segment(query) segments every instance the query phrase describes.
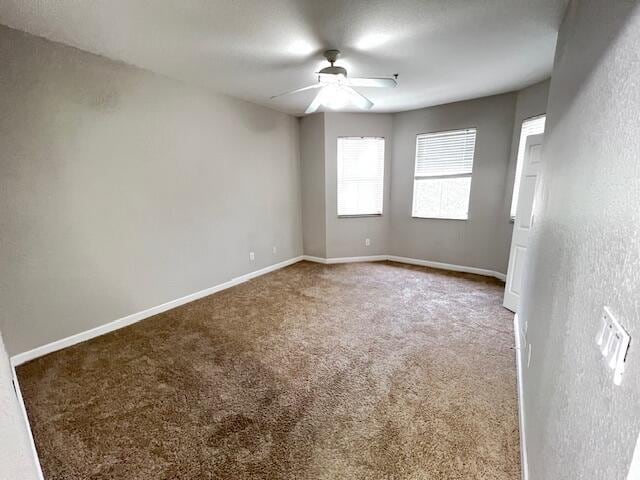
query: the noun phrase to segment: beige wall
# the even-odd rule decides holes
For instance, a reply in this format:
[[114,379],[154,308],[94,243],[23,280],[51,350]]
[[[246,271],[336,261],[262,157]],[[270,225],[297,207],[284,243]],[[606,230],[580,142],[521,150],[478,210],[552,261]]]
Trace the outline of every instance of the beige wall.
[[327,257],[326,252],[325,190],[325,117],[322,112],[300,118],[300,143],[303,237],[304,254],[323,258]]
[[[10,354],[16,354],[215,285],[234,277],[302,254],[298,119],[272,110],[205,91],[87,53],[2,27],[0,31],[0,194],[1,275],[0,280],[0,325]],[[256,261],[249,261],[249,251],[255,251]]]
[[[511,185],[509,165],[515,123],[542,104],[546,89],[543,83],[520,92],[397,114],[322,113],[300,119],[179,83],[163,77],[9,29],[1,28],[0,149],[5,156],[0,167],[0,200],[9,207],[0,212],[4,246],[0,254],[6,272],[0,279],[0,300],[4,305],[0,318],[10,354],[18,353],[197,291],[260,268],[305,253],[323,258],[390,254],[505,271],[511,232],[508,214]],[[471,217],[467,222],[410,218],[415,137],[416,133],[474,125],[480,129],[472,184]],[[338,136],[385,136],[385,192],[383,217],[338,219],[336,212],[336,140]],[[256,252],[256,261],[249,261],[249,251]]]
[[[515,158],[522,120],[546,111],[549,81],[544,81],[518,92],[395,114],[338,113],[330,111],[301,118],[301,140],[303,204],[303,220],[305,235],[305,254],[331,258],[391,254],[400,256],[488,269],[506,274],[512,229],[509,213],[515,170]],[[468,127],[477,126],[478,134],[470,203],[470,218],[466,221],[411,218],[415,148],[415,137],[418,133]],[[384,208],[383,217],[337,218],[336,144],[338,136],[382,136],[386,139]],[[322,163],[326,172],[321,179],[319,169]],[[371,247],[365,247],[365,238],[371,239]],[[324,208],[324,221],[320,214],[320,208]],[[323,135],[324,145],[319,143]]]
[[[520,316],[528,325],[527,339],[532,345],[530,366],[524,370],[524,401],[530,480],[599,480],[636,479],[638,474],[626,477],[640,430],[640,309],[640,141],[639,131],[640,91],[637,80],[640,69],[640,5],[638,1],[572,1],[560,31],[549,96],[548,125],[542,160],[542,182],[536,202],[536,218],[531,237],[529,268],[524,284]],[[632,339],[621,386],[613,385],[613,372],[607,368],[595,342],[602,310],[606,304],[628,331]]]
[[12,381],[12,372],[2,338],[0,335],[0,479],[33,480],[40,478],[32,451],[25,420],[20,410]]
[[[388,231],[390,216],[390,170],[392,159],[393,132],[392,127],[392,114],[356,113],[339,113],[331,112],[325,114],[325,123],[326,219],[327,253],[328,258],[341,257],[379,255],[388,253]],[[341,136],[368,136],[385,138],[385,165],[383,215],[378,217],[338,218],[337,213],[337,139]],[[365,246],[365,238],[370,238],[370,247]]]
[[[391,114],[349,113],[327,112],[306,116],[301,119],[301,148],[304,250],[305,254],[325,258],[333,258],[378,255],[387,254],[390,217],[390,176],[393,135]],[[383,215],[371,217],[337,217],[337,139],[342,136],[372,136],[385,138],[385,165]],[[364,245],[367,237],[370,241],[370,246]]]
[[[393,147],[391,177],[391,221],[390,254],[425,260],[482,268],[504,273],[507,269],[510,240],[509,213],[505,208],[506,180],[511,147],[517,94],[511,93],[395,114],[393,122]],[[477,127],[476,147],[471,187],[469,217],[466,221],[454,220],[411,218],[416,134],[466,128]]]

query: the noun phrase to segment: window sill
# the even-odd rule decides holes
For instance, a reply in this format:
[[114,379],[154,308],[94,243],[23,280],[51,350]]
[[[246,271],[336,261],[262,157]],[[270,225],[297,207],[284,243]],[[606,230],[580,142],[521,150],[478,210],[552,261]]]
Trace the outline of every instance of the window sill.
[[377,217],[381,217],[384,215],[380,214],[360,214],[356,215],[337,215],[337,218],[341,219],[356,218],[366,218]]
[[412,215],[411,218],[418,219],[439,220],[444,220],[463,221],[467,221],[469,217],[464,218],[460,218],[442,217],[424,217],[416,216]]

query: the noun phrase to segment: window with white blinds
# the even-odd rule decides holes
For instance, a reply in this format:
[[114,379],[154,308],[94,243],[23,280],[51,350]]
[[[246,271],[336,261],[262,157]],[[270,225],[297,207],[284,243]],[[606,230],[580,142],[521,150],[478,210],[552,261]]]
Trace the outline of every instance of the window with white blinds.
[[381,215],[383,207],[384,171],[384,138],[376,137],[339,137],[337,141],[337,216]]
[[526,145],[527,137],[531,135],[541,134],[545,132],[546,115],[541,115],[539,116],[524,120],[522,124],[516,162],[516,169],[513,192],[510,213],[511,218],[515,218],[517,207],[524,156]]
[[472,170],[475,150],[476,128],[417,135],[412,216],[422,218],[459,219],[468,219],[468,212]]

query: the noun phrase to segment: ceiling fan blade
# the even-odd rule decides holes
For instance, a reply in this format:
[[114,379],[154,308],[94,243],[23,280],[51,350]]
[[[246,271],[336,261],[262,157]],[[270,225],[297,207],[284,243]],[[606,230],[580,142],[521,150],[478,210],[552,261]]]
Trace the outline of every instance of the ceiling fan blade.
[[276,95],[270,97],[270,99],[274,99],[279,97],[293,94],[304,91],[318,88],[322,86],[322,84],[321,83],[317,83],[312,85],[305,87],[300,88],[283,93]]
[[346,83],[351,86],[360,87],[397,87],[397,81],[392,78],[347,78]]
[[322,102],[323,98],[323,90],[320,90],[315,97],[311,103],[305,111],[305,114],[308,114],[316,112],[320,106]]
[[369,99],[352,88],[348,86],[341,87],[345,89],[350,93],[353,103],[360,108],[365,109],[370,109],[374,106],[373,102],[369,100]]

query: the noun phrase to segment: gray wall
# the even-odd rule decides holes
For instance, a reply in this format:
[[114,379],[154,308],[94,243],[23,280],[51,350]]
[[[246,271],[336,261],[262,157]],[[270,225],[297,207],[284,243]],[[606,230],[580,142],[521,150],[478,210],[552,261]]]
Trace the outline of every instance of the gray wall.
[[[301,145],[304,251],[309,255],[331,258],[390,254],[488,269],[506,273],[512,229],[509,213],[515,170],[515,160],[522,120],[546,111],[549,81],[544,81],[517,92],[396,114],[341,113],[331,112],[315,114],[301,119]],[[426,132],[475,126],[479,129],[472,184],[469,221],[411,219],[411,208],[416,134]],[[336,165],[337,141],[338,136],[381,136],[386,138],[384,212],[382,217],[338,218],[336,213],[337,191]],[[371,247],[365,247],[365,238],[371,238]],[[321,164],[326,171],[320,176]]]
[[[507,176],[512,139],[516,101],[516,93],[501,95],[395,114],[393,125],[393,157],[391,175],[391,226],[390,253],[394,255],[488,269],[504,273],[507,269],[511,233],[508,210],[504,208]],[[415,153],[415,139],[417,134],[462,128],[477,127],[476,148],[471,188],[469,219],[465,221],[453,220],[412,218],[411,211]]]
[[1,335],[0,337],[0,462],[0,479],[7,479],[34,480],[39,478],[34,458],[29,441],[26,423],[20,411],[17,399],[13,386],[11,368]]
[[[531,366],[524,373],[524,404],[531,480],[566,479],[612,480],[625,479],[640,426],[640,276],[640,140],[639,131],[640,89],[637,81],[640,70],[640,15],[638,1],[572,1],[560,30],[556,61],[551,83],[548,116],[549,123],[543,153],[542,185],[536,206],[536,220],[532,234],[530,269],[526,277],[520,315],[528,324],[527,340],[532,344]],[[632,339],[622,385],[616,387],[595,343],[603,305],[608,305],[629,332]]]
[[322,258],[327,256],[326,252],[325,185],[325,117],[322,112],[300,118],[300,148],[301,170],[302,207],[303,229],[303,248],[305,254]]
[[[330,112],[324,114],[325,119],[326,223],[327,247],[327,258],[340,257],[377,255],[388,253],[388,236],[390,213],[390,171],[393,141],[392,114],[356,113],[336,113]],[[385,166],[383,215],[376,217],[338,218],[337,213],[337,139],[341,136],[372,136],[385,138]],[[371,246],[365,247],[365,238],[370,238]]]
[[[221,283],[231,278],[302,254],[298,121],[294,117],[202,90],[106,59],[5,28],[0,28],[0,202],[0,266],[0,327],[11,355]],[[249,262],[249,251],[255,251],[256,261]]]

